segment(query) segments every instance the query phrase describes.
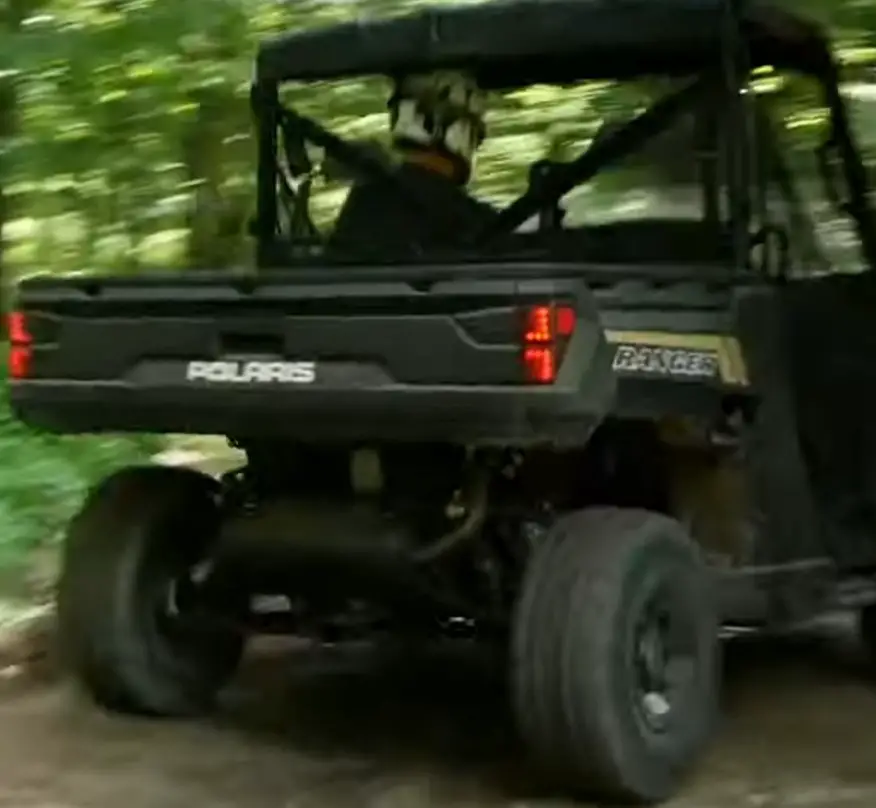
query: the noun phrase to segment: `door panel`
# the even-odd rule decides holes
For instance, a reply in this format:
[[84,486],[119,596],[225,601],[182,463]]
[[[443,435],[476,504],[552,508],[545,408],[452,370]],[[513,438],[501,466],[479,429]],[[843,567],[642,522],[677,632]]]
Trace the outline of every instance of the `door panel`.
[[736,303],[736,329],[742,345],[753,389],[757,391],[757,403],[754,419],[747,433],[745,452],[751,510],[749,520],[757,539],[751,563],[762,566],[781,565],[824,556],[823,537],[814,507],[810,481],[798,434],[795,387],[788,357],[788,341],[783,314],[782,290],[770,283],[742,289]]
[[876,563],[876,274],[868,272],[854,275],[834,275],[790,282],[782,291],[799,431],[814,491],[821,512],[825,517],[829,550],[843,567],[866,566]]

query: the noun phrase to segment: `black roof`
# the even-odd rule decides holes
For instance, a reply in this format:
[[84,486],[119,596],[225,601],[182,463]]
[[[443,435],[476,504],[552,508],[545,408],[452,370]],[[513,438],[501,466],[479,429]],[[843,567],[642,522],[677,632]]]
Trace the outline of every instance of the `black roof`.
[[476,72],[485,88],[508,88],[534,83],[566,83],[591,78],[621,78],[649,74],[680,75],[696,73],[718,59],[723,33],[728,31],[726,10],[729,2],[738,3],[753,66],[768,64],[818,73],[830,65],[829,49],[821,29],[810,21],[759,0],[494,0],[475,4],[430,6],[404,16],[387,19],[367,19],[292,33],[264,42],[257,56],[257,78],[265,81],[318,80],[370,74],[396,75],[400,73],[458,67]]

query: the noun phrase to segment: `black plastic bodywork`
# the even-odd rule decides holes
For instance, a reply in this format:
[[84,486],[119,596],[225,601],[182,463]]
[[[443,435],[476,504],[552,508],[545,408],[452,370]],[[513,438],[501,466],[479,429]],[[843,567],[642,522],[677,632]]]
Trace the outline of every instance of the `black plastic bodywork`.
[[876,303],[876,275],[871,271],[857,274],[826,276],[802,280],[784,290],[781,299],[790,347],[788,371],[797,394],[796,407],[802,450],[816,497],[816,509],[831,546],[837,548],[844,566],[866,568],[873,564],[874,525],[876,521],[876,365],[873,360],[876,342],[873,314]]
[[[789,333],[794,327],[784,290],[768,282],[735,280],[730,273],[699,266],[702,280],[692,280],[689,269],[664,272],[663,278],[631,267],[517,267],[530,280],[507,280],[508,267],[492,269],[506,280],[432,282],[425,293],[409,281],[391,281],[377,270],[344,273],[330,284],[318,273],[305,284],[300,279],[208,277],[26,282],[20,289],[21,309],[28,314],[37,347],[33,378],[10,384],[10,400],[17,415],[32,425],[67,432],[115,430],[206,433],[315,440],[434,440],[523,446],[548,443],[582,446],[604,417],[653,420],[682,416],[702,424],[718,424],[732,408],[751,411],[755,418],[740,436],[750,472],[753,528],[760,537],[751,567],[728,572],[722,591],[729,620],[791,619],[823,604],[836,564],[849,572],[876,563],[876,548],[837,525],[833,533],[823,529],[798,435],[799,396],[812,394],[795,374]],[[186,360],[221,357],[243,348],[287,354],[284,346],[310,343],[327,350],[356,336],[357,306],[392,364],[409,385],[380,390],[349,384],[331,389],[245,389],[187,384],[179,373]],[[587,357],[571,346],[564,366],[565,380],[554,391],[511,384],[459,384],[465,373],[502,368],[475,352],[472,366],[449,361],[441,352],[458,350],[458,327],[445,329],[448,315],[485,343],[501,348],[508,298],[525,303],[554,298],[578,301],[580,338],[594,343]],[[690,365],[625,362],[623,350],[661,350],[668,334],[684,355],[712,356],[712,372],[688,373]],[[400,298],[406,299],[407,316],[389,315],[384,324],[405,322],[406,336],[375,328],[383,312],[397,311]],[[430,353],[422,353],[422,327],[433,329]],[[722,364],[722,355],[736,343],[736,367]],[[447,373],[456,374],[456,385],[434,385]],[[552,277],[533,281],[538,271]]]
[[[13,407],[30,423],[64,431],[140,430],[162,432],[198,431],[233,435],[338,440],[441,440],[528,445],[534,443],[583,444],[613,406],[615,383],[610,352],[600,327],[593,297],[581,279],[559,268],[525,266],[496,279],[454,279],[454,267],[419,290],[403,270],[376,276],[366,270],[316,276],[310,284],[305,277],[230,280],[229,276],[132,280],[72,281],[31,280],[20,287],[20,305],[33,329],[35,341],[32,376],[11,385]],[[521,317],[525,306],[559,302],[575,307],[578,321],[555,384],[547,387],[524,385],[521,367]],[[316,362],[316,378],[306,383],[215,383],[186,380],[186,369],[190,361],[248,361]]]
[[772,3],[755,2],[729,3],[725,0],[552,0],[500,0],[472,5],[437,5],[393,19],[368,19],[285,35],[262,44],[257,57],[256,78],[259,82],[309,81],[365,74],[387,75],[460,67],[475,73],[483,86],[495,90],[537,83],[566,83],[591,78],[620,78],[641,75],[690,75],[709,65],[719,66],[728,31],[728,17],[737,5],[749,62],[821,73],[830,61],[820,28]]
[[[647,418],[678,413],[715,418],[726,394],[748,392],[745,378],[722,377],[716,360],[701,372],[660,367],[633,369],[616,358],[618,345],[648,346],[649,334],[679,333],[679,347],[713,355],[721,335],[733,335],[733,274],[714,266],[650,268],[561,264],[481,266],[479,280],[470,279],[470,266],[336,270],[331,279],[319,271],[230,280],[228,275],[96,280],[31,279],[19,287],[19,304],[34,329],[36,348],[32,378],[10,383],[12,406],[29,423],[63,431],[143,430],[216,432],[237,435],[272,434],[313,438],[315,430],[353,439],[418,439],[584,443],[592,427],[608,414]],[[293,360],[380,362],[382,375],[335,375],[335,384],[247,389],[186,384],[182,370],[187,360],[217,360],[247,353]],[[575,301],[579,322],[555,388],[541,389],[519,384],[518,307],[553,300]]]
[[[32,279],[19,286],[19,303],[34,331],[36,346],[32,377],[10,383],[12,406],[29,423],[61,431],[189,431],[310,438],[324,431],[334,438],[547,442],[584,444],[592,427],[608,414],[642,419],[686,414],[707,420],[717,418],[727,395],[753,395],[745,372],[721,373],[720,339],[735,335],[732,274],[710,266],[697,267],[703,280],[691,280],[691,268],[667,268],[660,277],[636,267],[553,265],[483,267],[482,279],[416,282],[417,269],[340,270],[329,280],[322,273],[229,280],[228,276],[90,280]],[[576,301],[578,324],[555,388],[537,388],[519,383],[518,307],[550,300]],[[189,360],[217,360],[247,354],[291,360],[339,361],[340,370],[324,384],[289,386],[191,385],[182,371]],[[680,338],[675,348],[709,356],[707,369],[630,364],[617,349],[661,347],[661,338],[674,333]],[[445,273],[464,274],[469,267],[444,267]],[[366,368],[372,357],[381,367],[377,375]]]

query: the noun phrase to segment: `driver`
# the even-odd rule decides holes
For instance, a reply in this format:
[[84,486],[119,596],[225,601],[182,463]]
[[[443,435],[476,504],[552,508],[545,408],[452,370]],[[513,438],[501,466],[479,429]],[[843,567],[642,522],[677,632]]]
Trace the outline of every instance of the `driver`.
[[388,104],[395,164],[392,168],[402,181],[400,188],[379,179],[361,179],[354,184],[338,218],[332,238],[333,244],[350,246],[358,252],[365,248],[385,253],[402,249],[461,245],[496,215],[494,209],[468,195],[465,187],[471,175],[474,157],[485,136],[485,96],[472,77],[460,72],[440,71],[434,73],[410,75],[398,78]]

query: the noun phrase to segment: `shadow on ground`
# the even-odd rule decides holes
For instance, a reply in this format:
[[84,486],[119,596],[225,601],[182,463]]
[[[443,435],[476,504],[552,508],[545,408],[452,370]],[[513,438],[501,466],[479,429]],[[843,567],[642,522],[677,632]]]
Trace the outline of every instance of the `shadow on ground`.
[[[223,725],[311,756],[367,760],[379,768],[428,770],[447,781],[470,780],[501,802],[534,804],[555,797],[531,770],[516,741],[508,706],[502,661],[486,658],[464,648],[437,649],[411,660],[350,648],[299,658],[274,651],[256,655],[229,698]],[[738,639],[726,645],[725,722],[718,742],[689,796],[697,806],[710,805],[702,799],[741,797],[750,804],[821,805],[839,805],[849,799],[876,804],[876,685],[871,692],[872,671],[854,642],[851,621],[839,616],[789,636],[770,639]]]
[[221,719],[225,726],[292,747],[308,755],[366,759],[383,766],[430,770],[464,778],[470,776],[518,797],[532,791],[531,775],[517,746],[507,701],[502,660],[490,659],[467,645],[432,648],[403,658],[396,652],[362,647],[328,650],[305,656],[275,652],[256,654],[228,696],[227,711]]
[[[258,643],[215,718],[201,722],[150,722],[107,716],[72,695],[69,686],[40,683],[19,687],[0,698],[0,806],[16,806],[160,808],[245,805],[249,808],[409,808],[457,806],[555,808],[565,803],[548,795],[529,770],[516,743],[505,699],[503,672],[495,662],[464,648],[436,648],[407,659],[363,646],[318,651]],[[808,806],[812,808],[872,808],[876,801],[876,689],[848,637],[848,626],[836,620],[825,628],[773,642],[735,641],[728,650],[725,722],[716,745],[691,783],[672,805],[681,808],[725,808],[743,806]]]

